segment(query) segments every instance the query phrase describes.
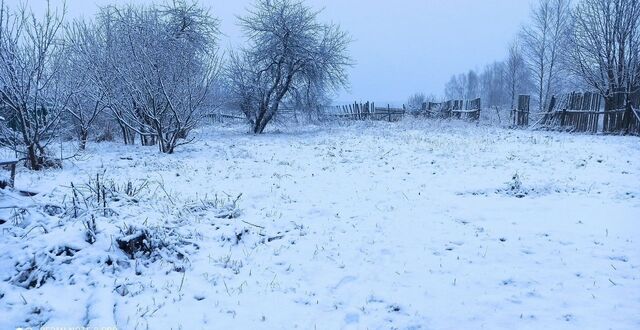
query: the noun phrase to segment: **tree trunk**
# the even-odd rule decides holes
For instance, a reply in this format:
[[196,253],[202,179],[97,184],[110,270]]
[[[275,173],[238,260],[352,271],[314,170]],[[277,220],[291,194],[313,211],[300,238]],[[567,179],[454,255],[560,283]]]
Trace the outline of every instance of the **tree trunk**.
[[81,129],[80,134],[80,142],[79,146],[80,150],[85,150],[88,139],[88,130],[84,129]]
[[254,134],[262,134],[264,130],[269,119],[265,118],[268,111],[268,104],[267,106],[263,105],[261,105],[257,116],[253,126],[253,130]]
[[37,154],[37,147],[34,143],[30,143],[27,148],[28,166],[33,170],[39,170],[41,169],[41,165],[39,161],[39,158]]

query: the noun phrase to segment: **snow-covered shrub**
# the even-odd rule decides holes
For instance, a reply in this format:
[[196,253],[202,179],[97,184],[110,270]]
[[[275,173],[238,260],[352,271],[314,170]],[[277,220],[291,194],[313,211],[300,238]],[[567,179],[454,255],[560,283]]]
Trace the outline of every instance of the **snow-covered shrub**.
[[56,279],[56,269],[62,264],[70,264],[72,259],[79,250],[81,249],[67,245],[61,245],[35,252],[32,257],[20,263],[16,264],[16,268],[17,274],[11,278],[11,282],[16,285],[29,289],[40,287],[50,279]]
[[126,225],[120,229],[121,233],[115,240],[119,249],[125,253],[130,259],[143,260],[143,262],[153,262],[159,260],[173,265],[173,270],[183,272],[188,264],[189,260],[188,256],[199,249],[198,245],[186,239],[183,235],[172,228],[168,227],[150,227],[143,225]]
[[193,202],[186,203],[184,210],[190,213],[203,215],[206,212],[213,210],[213,217],[220,219],[234,219],[239,217],[241,213],[238,203],[243,194],[240,194],[234,198],[228,195],[226,198],[220,198],[216,194],[213,199],[204,199]]
[[520,176],[516,171],[513,175],[510,181],[506,182],[506,188],[501,191],[509,196],[513,196],[519,198],[523,198],[529,194],[529,190],[523,187],[523,184]]

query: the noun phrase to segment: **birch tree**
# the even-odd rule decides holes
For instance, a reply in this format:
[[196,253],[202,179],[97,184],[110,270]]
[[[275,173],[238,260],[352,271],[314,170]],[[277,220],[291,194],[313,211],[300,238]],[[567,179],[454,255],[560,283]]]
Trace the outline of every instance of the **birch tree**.
[[521,32],[521,38],[526,61],[535,79],[536,96],[539,107],[539,111],[543,111],[552,94],[558,91],[561,81],[562,70],[560,66],[563,49],[567,44],[571,23],[571,9],[569,0],[541,0],[532,8],[530,24],[524,27]]

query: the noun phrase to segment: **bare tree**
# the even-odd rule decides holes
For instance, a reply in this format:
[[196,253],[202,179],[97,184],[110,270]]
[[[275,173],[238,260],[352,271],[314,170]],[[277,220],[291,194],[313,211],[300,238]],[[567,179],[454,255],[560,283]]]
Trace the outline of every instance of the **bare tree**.
[[60,33],[63,25],[65,9],[53,9],[48,2],[43,17],[38,17],[32,12],[26,9],[24,5],[13,12],[1,2],[0,7],[0,101],[7,114],[7,125],[0,126],[0,143],[25,156],[28,165],[31,169],[38,170],[48,166],[58,165],[47,157],[47,147],[55,136],[55,131],[61,115],[73,92],[62,88],[60,78],[60,71],[62,67],[61,55],[64,49],[64,42]]
[[461,99],[465,98],[466,94],[467,86],[467,75],[463,74],[453,75],[450,79],[445,85],[445,97],[448,99]]
[[[116,80],[109,88],[112,96],[110,106],[114,109],[113,114],[128,129],[140,135],[143,144],[149,145],[158,144],[160,151],[166,153],[173,153],[176,147],[191,141],[188,137],[189,132],[196,127],[203,114],[202,108],[216,80],[220,63],[217,51],[218,22],[210,16],[208,12],[195,4],[182,1],[174,1],[171,5],[162,8],[154,7],[108,7],[104,9],[101,17],[113,20],[101,25],[109,28],[111,48],[108,60]],[[117,97],[123,94],[127,97]]]
[[478,97],[480,93],[480,79],[478,74],[473,70],[469,70],[466,76],[466,82],[464,98],[468,100],[473,99]]
[[246,16],[240,18],[240,24],[248,41],[247,47],[231,55],[227,73],[230,90],[235,102],[243,112],[252,126],[253,133],[262,133],[269,122],[278,111],[282,101],[294,90],[303,90],[305,85],[319,87],[326,91],[345,87],[347,83],[347,75],[346,68],[352,64],[347,52],[347,48],[350,42],[349,36],[334,24],[323,24],[318,21],[318,13],[303,3],[293,0],[258,0]]
[[424,108],[424,104],[427,102],[427,98],[424,93],[419,92],[412,95],[411,95],[407,101],[407,108],[411,113],[416,114],[420,113],[423,109]]
[[453,75],[450,79],[445,85],[445,97],[448,99],[472,99],[478,97],[480,94],[480,77],[474,70],[470,70],[466,73],[462,73],[457,75]]
[[486,66],[480,77],[483,101],[483,105],[490,106],[502,106],[507,104],[507,84],[505,77],[506,66],[504,62],[495,62]]
[[589,85],[599,91],[605,98],[605,109],[611,109],[621,106],[620,102],[628,95],[637,91],[640,86],[640,1],[634,0],[584,0],[575,8],[574,23],[571,47],[572,70]]
[[521,38],[526,61],[535,79],[535,86],[539,107],[539,111],[543,111],[551,95],[557,91],[561,82],[560,58],[567,43],[567,39],[571,24],[571,15],[570,0],[540,0],[532,9],[530,24],[522,29]]
[[522,54],[521,47],[518,40],[514,40],[509,48],[504,70],[505,79],[510,100],[510,109],[514,109],[517,95],[527,92],[530,85],[531,85],[524,58]]
[[84,21],[77,21],[67,27],[67,48],[64,54],[64,69],[62,73],[62,77],[65,87],[73,91],[66,109],[67,117],[79,141],[79,149],[85,149],[90,132],[100,117],[109,106],[108,90],[103,85],[104,81],[108,75],[108,71],[104,67],[105,57],[96,43],[96,39],[94,34],[96,27],[88,24]]
[[450,79],[447,82],[444,87],[444,94],[446,99],[454,99],[460,98],[459,94],[460,88],[460,83],[458,80],[456,75],[452,75]]

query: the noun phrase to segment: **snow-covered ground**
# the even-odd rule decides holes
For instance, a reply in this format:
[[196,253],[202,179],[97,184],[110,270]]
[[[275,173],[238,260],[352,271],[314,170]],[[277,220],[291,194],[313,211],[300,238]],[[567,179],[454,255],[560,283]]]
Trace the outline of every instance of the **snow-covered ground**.
[[[116,326],[120,329],[291,329],[377,328],[474,329],[640,329],[640,140],[636,137],[594,136],[511,130],[459,122],[409,121],[397,123],[357,123],[349,125],[290,127],[259,136],[250,135],[242,125],[200,129],[197,141],[170,155],[160,155],[154,147],[126,146],[116,143],[92,143],[80,158],[65,163],[65,169],[40,172],[19,171],[16,184],[19,189],[40,192],[32,198],[0,190],[0,207],[19,206],[0,209],[0,299],[0,330],[23,326]],[[146,238],[134,259],[122,250],[119,241],[140,237]],[[104,191],[101,201],[95,191]]]

